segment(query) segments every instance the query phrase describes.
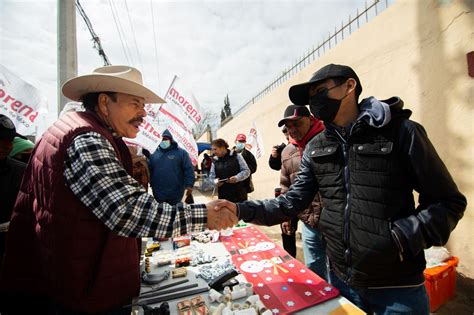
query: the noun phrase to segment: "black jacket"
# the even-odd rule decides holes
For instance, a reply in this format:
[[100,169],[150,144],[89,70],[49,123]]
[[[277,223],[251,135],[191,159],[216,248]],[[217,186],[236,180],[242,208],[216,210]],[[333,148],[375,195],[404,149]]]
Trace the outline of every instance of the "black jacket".
[[250,176],[246,179],[244,181],[244,186],[246,187],[247,193],[250,193],[254,191],[254,188],[252,180],[252,176],[251,174],[255,173],[257,169],[257,164],[256,160],[254,156],[251,152],[244,148],[241,153],[241,154],[248,166],[250,170]]
[[[287,220],[303,210],[319,190],[324,207],[318,224],[326,245],[326,250],[334,271],[338,277],[350,285],[357,287],[377,287],[421,284],[424,280],[423,271],[425,267],[424,249],[434,245],[445,245],[451,232],[461,218],[466,207],[466,199],[458,190],[446,167],[437,154],[421,125],[408,119],[411,114],[410,110],[402,110],[403,102],[396,97],[383,102],[391,104],[392,121],[382,128],[375,128],[360,120],[353,127],[350,135],[344,137],[334,128],[328,128],[313,138],[306,148],[300,168],[295,181],[288,192],[278,198],[260,201],[250,201],[238,204],[240,219],[258,224],[273,225]],[[413,191],[419,192],[418,206],[415,207]]]
[[[237,174],[241,171],[237,157],[237,153],[234,151],[228,151],[228,153],[224,156],[215,160],[214,163],[214,167],[216,178],[224,179],[225,178],[229,178]],[[245,180],[244,181],[233,183],[224,182],[222,186],[218,187],[218,199],[226,199],[233,202],[237,202],[247,200],[247,192]]]

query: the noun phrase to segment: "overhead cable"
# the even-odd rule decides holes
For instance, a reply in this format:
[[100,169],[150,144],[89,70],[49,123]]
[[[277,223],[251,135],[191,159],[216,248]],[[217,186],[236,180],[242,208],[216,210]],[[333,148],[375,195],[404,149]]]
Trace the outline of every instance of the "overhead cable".
[[79,13],[82,17],[83,18],[86,25],[87,26],[92,37],[92,41],[94,42],[94,48],[98,51],[99,55],[103,58],[104,62],[104,65],[109,65],[111,64],[101,44],[100,39],[95,32],[90,21],[82,7],[79,1],[80,0],[76,0],[75,4],[77,9]]
[[[108,0],[110,6],[112,11],[113,16],[120,38],[123,38],[123,44],[126,57],[129,64],[133,66],[135,65],[134,58],[133,58],[128,45],[127,42],[125,34],[124,29],[121,22],[120,21],[120,16],[117,7],[116,7],[114,2],[110,0]],[[127,54],[128,52],[128,56],[127,58]]]
[[133,26],[130,16],[129,9],[128,10],[127,0],[124,0],[125,4],[129,21],[131,28],[134,41],[135,45],[135,49],[136,49],[139,61],[139,63],[143,74],[144,70],[143,65],[141,59],[140,53],[139,51]]
[[155,62],[157,75],[156,79],[158,87],[159,85],[159,81],[158,83],[159,75],[158,57],[157,44],[155,26],[154,15],[153,4],[153,0],[150,0],[151,12],[152,19],[153,33],[154,42],[155,52]]

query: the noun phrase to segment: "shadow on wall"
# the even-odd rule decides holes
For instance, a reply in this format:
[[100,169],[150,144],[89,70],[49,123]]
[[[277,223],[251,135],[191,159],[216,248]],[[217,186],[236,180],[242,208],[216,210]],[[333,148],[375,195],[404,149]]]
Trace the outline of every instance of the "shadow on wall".
[[[421,95],[420,96],[419,113],[420,121],[428,131],[428,135],[437,150],[444,158],[445,164],[449,158],[448,168],[453,175],[454,172],[473,168],[471,157],[463,155],[457,148],[462,148],[468,145],[465,137],[472,136],[468,134],[460,136],[452,132],[452,128],[449,124],[455,120],[449,119],[451,112],[448,104],[456,104],[456,97],[460,102],[461,94],[453,93],[458,85],[456,81],[467,75],[465,51],[458,51],[450,60],[446,53],[446,46],[450,43],[445,41],[443,34],[451,24],[444,29],[441,28],[441,22],[438,7],[449,5],[449,1],[418,1],[417,19],[418,23],[418,35],[420,42],[420,62],[414,66],[417,71]],[[456,183],[465,190],[472,190],[471,182],[466,181],[466,177],[456,176]],[[474,1],[466,0],[466,11],[470,10],[468,6],[473,6]],[[448,91],[451,98],[455,95],[453,99],[448,99]],[[452,65],[463,65],[460,67],[452,67]],[[459,62],[460,57],[465,63]],[[458,17],[454,17],[452,22]]]

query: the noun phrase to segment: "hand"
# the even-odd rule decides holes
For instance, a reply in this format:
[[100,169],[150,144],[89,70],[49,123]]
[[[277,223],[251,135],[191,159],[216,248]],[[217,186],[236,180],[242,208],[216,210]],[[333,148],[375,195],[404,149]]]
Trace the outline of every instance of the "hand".
[[237,182],[237,178],[234,176],[233,176],[229,178],[228,181],[230,183],[236,183]]
[[188,196],[192,194],[193,190],[193,188],[192,187],[188,187],[187,189],[186,187],[186,196]]
[[272,148],[271,155],[273,158],[277,158],[279,154],[278,155],[278,151],[277,146],[273,146]]
[[291,224],[291,221],[289,221],[281,223],[281,227],[282,233],[287,235],[291,235],[296,231],[293,228]]
[[229,228],[233,226],[238,223],[238,219],[236,215],[237,208],[235,204],[225,200],[215,200],[206,204],[208,212],[208,228],[211,230],[219,230]]

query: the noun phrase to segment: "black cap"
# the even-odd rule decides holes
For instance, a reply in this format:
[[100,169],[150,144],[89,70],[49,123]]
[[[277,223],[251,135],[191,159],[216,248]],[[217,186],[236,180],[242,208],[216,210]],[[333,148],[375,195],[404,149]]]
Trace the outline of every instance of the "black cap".
[[309,103],[309,99],[308,90],[310,86],[318,82],[328,79],[337,77],[352,78],[356,80],[358,87],[357,92],[359,95],[362,91],[362,87],[359,79],[357,75],[353,69],[349,66],[333,64],[329,64],[315,72],[311,78],[308,82],[292,86],[289,90],[289,97],[292,102],[297,105],[306,105]]
[[12,120],[8,117],[2,114],[0,114],[0,139],[12,139],[15,137],[19,137],[25,139],[27,138],[17,133],[16,130],[15,126]]
[[309,117],[310,113],[307,107],[295,105],[289,105],[285,110],[284,114],[284,118],[279,121],[278,126],[279,127],[280,127],[285,124],[286,119],[287,120],[296,120],[301,118],[302,117]]

